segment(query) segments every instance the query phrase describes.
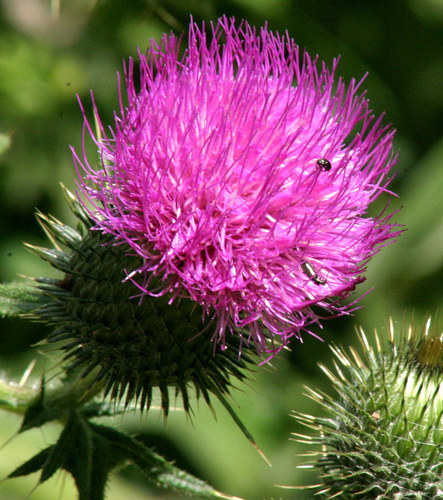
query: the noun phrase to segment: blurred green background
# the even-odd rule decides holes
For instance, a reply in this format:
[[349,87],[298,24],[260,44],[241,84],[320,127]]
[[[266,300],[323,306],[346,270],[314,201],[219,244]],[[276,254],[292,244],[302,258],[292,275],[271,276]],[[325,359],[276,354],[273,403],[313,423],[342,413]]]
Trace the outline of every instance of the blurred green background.
[[[321,333],[324,343],[308,337],[303,344],[293,343],[291,352],[284,353],[271,366],[257,368],[254,381],[234,392],[234,406],[274,466],[269,468],[242,435],[223,408],[214,403],[217,421],[205,404],[197,405],[191,423],[180,410],[174,411],[165,428],[162,415],[154,410],[148,416],[130,415],[113,423],[119,428],[145,434],[147,443],[187,470],[204,478],[223,492],[252,500],[266,498],[296,499],[311,498],[313,493],[282,489],[275,485],[300,485],[316,481],[315,474],[295,467],[303,463],[305,447],[289,440],[291,432],[304,432],[289,415],[292,409],[317,414],[317,406],[304,396],[303,384],[329,389],[316,362],[330,363],[329,342],[357,345],[353,325],[360,325],[369,333],[376,327],[382,334],[389,315],[398,321],[414,312],[417,318],[441,308],[443,228],[442,207],[443,167],[442,114],[443,88],[443,1],[437,0],[312,1],[270,0],[133,0],[0,0],[0,152],[10,141],[10,146],[0,157],[0,281],[11,281],[20,275],[47,275],[53,272],[23,248],[22,241],[45,245],[45,239],[33,216],[35,207],[68,222],[72,220],[64,203],[58,181],[75,190],[75,173],[68,145],[81,145],[82,120],[75,94],[87,102],[92,87],[104,123],[112,123],[112,111],[118,107],[116,72],[122,69],[122,60],[136,54],[136,45],[145,50],[149,39],[169,30],[180,32],[186,28],[191,13],[197,22],[213,20],[224,14],[246,19],[258,27],[266,21],[272,30],[288,31],[298,44],[330,65],[335,55],[342,54],[338,72],[348,81],[370,72],[365,84],[375,113],[386,112],[386,118],[398,131],[395,143],[400,155],[398,173],[391,186],[400,197],[391,201],[392,210],[404,206],[395,219],[408,228],[398,242],[386,248],[368,265],[367,281],[358,288],[360,294],[374,287],[354,316],[329,321]],[[44,336],[41,325],[3,319],[0,324],[0,369],[4,376],[18,378],[32,358],[39,359],[35,374],[51,366],[51,353],[42,354],[30,345]],[[0,450],[0,481],[16,466],[53,441],[59,429],[51,426],[20,436]],[[152,489],[130,468],[112,476],[108,499],[174,498],[170,493]],[[60,473],[31,494],[32,500],[76,499],[70,476]],[[0,500],[23,499],[37,483],[38,475],[0,483]],[[0,414],[0,445],[17,431],[20,420],[4,413]],[[386,201],[386,197],[373,208],[374,215]]]

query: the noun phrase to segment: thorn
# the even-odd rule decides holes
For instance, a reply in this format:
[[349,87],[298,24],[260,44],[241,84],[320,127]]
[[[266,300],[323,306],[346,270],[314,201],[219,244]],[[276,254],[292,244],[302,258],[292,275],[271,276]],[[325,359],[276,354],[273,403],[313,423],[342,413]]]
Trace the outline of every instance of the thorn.
[[26,494],[25,500],[30,498],[31,496],[35,491],[42,483],[41,484],[40,479],[37,484],[32,488],[28,494],[27,496]]
[[272,464],[257,444],[255,440],[251,434],[247,429],[243,423],[239,418],[225,398],[218,390],[215,394],[239,427],[245,436],[269,466],[272,467]]
[[271,466],[272,468],[272,464],[261,449],[260,449],[256,443],[252,443],[253,445],[264,460],[270,468]]
[[218,491],[214,491],[214,493],[213,493],[216,498],[218,498],[230,500],[244,500],[243,498],[234,496],[226,495]]
[[76,199],[74,195],[63,183],[64,182],[60,182],[60,185],[63,191],[63,193],[66,197],[72,201],[75,201]]
[[19,383],[19,386],[22,387],[25,385],[36,363],[36,359],[35,359],[31,361],[24,373]]
[[4,449],[17,435],[18,437],[18,432],[15,432],[12,436],[5,441],[0,447],[0,451]]

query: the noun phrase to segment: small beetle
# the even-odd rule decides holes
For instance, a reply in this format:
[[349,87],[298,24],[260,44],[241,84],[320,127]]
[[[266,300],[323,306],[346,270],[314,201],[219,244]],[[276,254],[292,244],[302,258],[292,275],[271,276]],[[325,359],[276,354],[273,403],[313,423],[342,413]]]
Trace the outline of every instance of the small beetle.
[[315,271],[314,267],[309,263],[305,261],[303,261],[301,265],[301,268],[305,275],[309,278],[317,285],[324,285],[328,282],[326,280],[318,276],[318,275]]
[[317,165],[323,173],[331,170],[332,167],[330,162],[326,159],[324,158],[320,158],[322,159],[317,160]]

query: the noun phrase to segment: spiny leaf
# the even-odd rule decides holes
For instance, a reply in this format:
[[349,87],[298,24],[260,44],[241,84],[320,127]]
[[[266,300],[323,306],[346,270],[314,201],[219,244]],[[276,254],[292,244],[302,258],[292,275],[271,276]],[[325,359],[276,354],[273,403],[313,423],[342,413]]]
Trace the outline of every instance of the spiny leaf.
[[[103,416],[110,416],[123,413],[124,408],[117,408],[105,401],[88,403],[89,399],[82,397],[82,393],[80,388],[80,383],[72,382],[70,385],[65,379],[65,386],[63,386],[46,390],[44,380],[42,382],[39,394],[28,406],[25,412],[19,434],[30,429],[43,426],[45,423],[57,420],[66,420],[73,410],[77,411],[84,419]],[[80,394],[76,394],[76,390],[80,390]]]
[[64,469],[73,476],[79,495],[79,500],[103,500],[109,475],[116,466],[132,463],[139,468],[149,481],[156,485],[181,493],[202,498],[224,498],[233,500],[237,498],[222,494],[203,481],[179,469],[136,439],[109,427],[89,422],[80,411],[71,410],[65,424],[64,428],[55,444],[40,452],[9,474],[9,478],[26,475],[41,470],[40,483],[46,482],[58,469]]
[[94,437],[99,436],[106,440],[111,446],[113,450],[112,455],[119,458],[123,463],[128,460],[138,467],[144,474],[148,480],[159,486],[181,493],[197,496],[200,498],[234,498],[222,494],[203,481],[181,470],[169,462],[139,441],[116,430],[105,426],[101,426],[90,423],[91,427],[94,431]]
[[[79,500],[93,500],[95,497],[90,494],[91,490],[91,486],[93,465],[93,445],[92,434],[87,422],[78,413],[73,411],[70,416],[64,429],[52,454],[54,458],[53,464],[62,463],[61,467],[70,472],[75,481],[79,494]],[[51,472],[49,464],[43,469],[41,480],[43,481],[44,475]]]
[[41,482],[49,478],[61,466],[72,473],[79,491],[86,490],[89,488],[89,474],[91,469],[92,457],[92,445],[91,443],[92,439],[89,427],[76,411],[72,411],[69,416],[68,420],[42,472]]
[[38,471],[43,468],[54,446],[52,445],[37,454],[17,468],[6,477],[13,478],[28,475]]
[[93,449],[92,440],[92,434],[87,422],[83,419],[79,413],[75,411],[71,411],[67,420],[65,426],[58,439],[56,444],[49,447],[36,455],[13,471],[8,477],[11,478],[30,474],[40,470],[42,471],[39,481],[40,484],[52,477],[55,472],[60,469],[64,469],[71,473],[75,481],[79,494],[79,500],[99,500],[103,496],[94,496],[90,495],[91,489],[92,453]]
[[46,423],[57,419],[61,416],[58,410],[54,406],[47,404],[45,396],[45,385],[43,380],[42,382],[40,392],[38,396],[32,404],[28,408],[24,416],[23,421],[18,433],[24,432],[32,428],[40,427]]

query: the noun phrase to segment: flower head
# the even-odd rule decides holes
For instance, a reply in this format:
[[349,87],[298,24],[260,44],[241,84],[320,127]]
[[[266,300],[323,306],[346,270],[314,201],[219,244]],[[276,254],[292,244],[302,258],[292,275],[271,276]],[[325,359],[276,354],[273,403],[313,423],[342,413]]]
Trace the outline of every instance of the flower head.
[[224,16],[207,33],[191,21],[187,48],[183,56],[179,56],[180,40],[173,35],[164,35],[160,43],[152,41],[146,54],[140,53],[140,82],[136,81],[132,59],[125,70],[128,105],[122,103],[110,135],[101,124],[96,138],[86,118],[85,125],[99,149],[102,166],[96,169],[74,151],[75,162],[80,173],[80,189],[96,228],[115,237],[115,244],[126,242],[140,258],[140,267],[127,270],[129,277],[138,283],[142,295],[169,295],[171,301],[185,295],[202,306],[204,314],[217,322],[212,339],[224,347],[226,332],[238,332],[246,343],[253,342],[259,352],[274,352],[320,317],[311,308],[316,305],[334,315],[346,313],[350,307],[339,304],[361,281],[368,260],[395,234],[390,216],[367,217],[368,204],[386,190],[388,172],[397,159],[392,152],[393,131],[374,116],[354,79],[346,87],[342,79],[334,79],[337,60],[330,71],[299,50],[292,38],[269,31],[266,26],[257,31],[243,21],[238,27]]

